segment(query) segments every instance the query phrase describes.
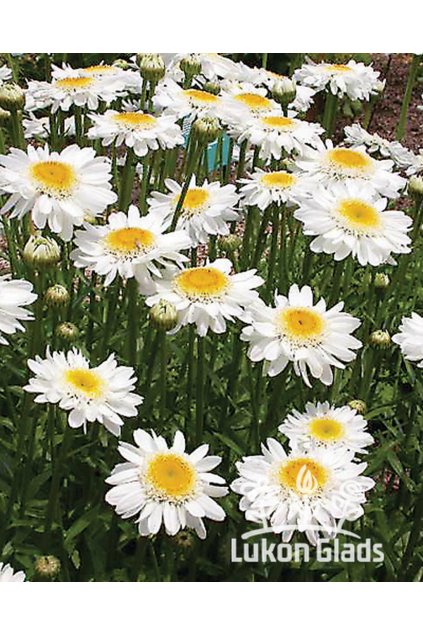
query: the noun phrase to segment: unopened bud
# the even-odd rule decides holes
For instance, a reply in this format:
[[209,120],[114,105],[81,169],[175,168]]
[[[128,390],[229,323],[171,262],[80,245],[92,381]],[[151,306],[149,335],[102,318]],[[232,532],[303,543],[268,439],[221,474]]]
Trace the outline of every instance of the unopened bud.
[[42,556],[37,558],[35,564],[35,570],[36,574],[39,579],[44,581],[53,580],[57,577],[59,573],[61,568],[61,564],[58,558],[52,555]]
[[181,69],[184,73],[186,77],[191,78],[201,72],[201,60],[199,54],[193,54],[185,56],[181,59],[179,65]]
[[293,102],[296,96],[296,85],[294,80],[288,77],[283,77],[274,81],[272,88],[272,95],[275,101],[280,104],[284,107],[286,107]]
[[388,275],[383,273],[377,273],[375,276],[374,281],[374,285],[376,289],[385,289],[389,286],[390,282],[390,279]]
[[408,192],[411,197],[418,201],[420,201],[423,197],[423,177],[415,175],[410,177],[408,184]]
[[137,62],[139,66],[141,76],[147,81],[156,83],[165,76],[165,65],[163,60],[161,56],[157,54],[144,54],[140,53],[142,54],[137,54]]
[[195,120],[192,127],[194,132],[199,140],[206,144],[211,143],[216,140],[218,136],[221,129],[220,124],[217,118],[208,116],[204,116]]
[[59,262],[61,258],[60,248],[57,242],[52,238],[42,236],[36,233],[29,238],[24,248],[23,254],[23,258],[26,263],[36,269],[40,269],[47,268]]
[[178,316],[176,307],[171,303],[165,300],[161,300],[150,309],[150,319],[153,326],[158,330],[167,332],[175,328],[178,322]]
[[203,90],[211,94],[218,95],[221,89],[218,83],[212,82],[206,82],[203,86]]
[[116,59],[113,63],[112,65],[116,67],[121,69],[126,70],[129,68],[129,65],[127,61],[123,59]]
[[192,533],[186,530],[182,530],[174,536],[174,540],[177,545],[178,546],[183,549],[189,549],[193,547],[194,541]]
[[220,236],[218,240],[218,245],[219,249],[227,253],[234,253],[241,245],[242,241],[241,237],[235,234],[229,234],[224,236]]
[[51,308],[66,306],[69,302],[70,296],[68,290],[63,286],[59,284],[55,284],[55,285],[48,288],[46,292],[44,297],[46,305]]
[[23,108],[25,101],[25,97],[24,92],[21,87],[17,84],[12,83],[10,84],[3,84],[0,88],[0,107],[8,111],[16,111]]
[[380,348],[385,348],[389,347],[391,343],[391,339],[390,335],[388,331],[378,330],[371,333],[369,337],[369,342],[372,346]]
[[63,322],[58,325],[56,329],[56,333],[58,336],[66,341],[71,342],[77,339],[79,335],[79,331],[78,327],[74,324],[70,322]]
[[358,414],[363,415],[365,414],[367,410],[367,406],[365,402],[361,400],[357,399],[353,400],[352,400],[348,403],[349,407],[357,411]]

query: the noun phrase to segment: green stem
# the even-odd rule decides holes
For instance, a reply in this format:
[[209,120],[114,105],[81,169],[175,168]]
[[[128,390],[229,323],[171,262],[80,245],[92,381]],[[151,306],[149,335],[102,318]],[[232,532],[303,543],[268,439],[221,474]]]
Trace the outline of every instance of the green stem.
[[396,138],[399,142],[402,140],[405,134],[409,107],[411,100],[413,88],[415,83],[419,68],[421,57],[421,55],[414,54],[410,66],[406,87],[402,103],[399,120],[396,132]]
[[200,444],[203,438],[204,418],[204,399],[205,377],[205,338],[197,335],[197,361],[196,384],[196,443]]

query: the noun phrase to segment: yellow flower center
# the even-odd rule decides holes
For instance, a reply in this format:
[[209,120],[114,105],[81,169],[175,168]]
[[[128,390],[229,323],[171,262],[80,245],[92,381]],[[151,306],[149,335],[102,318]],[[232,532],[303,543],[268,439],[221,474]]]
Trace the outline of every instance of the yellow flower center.
[[322,417],[324,418],[318,418],[312,419],[309,425],[309,433],[318,440],[325,442],[334,442],[341,439],[345,435],[344,426],[338,421],[332,418]]
[[87,88],[93,84],[93,79],[89,77],[70,77],[56,80],[55,85],[66,90],[75,90],[80,89]]
[[195,89],[188,89],[184,90],[184,94],[190,99],[201,104],[207,104],[216,103],[219,101],[219,97],[208,92]]
[[154,116],[140,112],[125,112],[121,113],[113,114],[113,119],[118,123],[122,124],[128,127],[135,128],[147,129],[151,128],[156,124],[156,120]]
[[54,196],[65,196],[70,195],[77,182],[77,177],[74,168],[69,164],[57,161],[42,161],[34,163],[30,166],[30,174],[37,184],[39,189],[44,193]]
[[104,383],[103,381],[94,370],[83,368],[77,369],[70,369],[65,372],[65,381],[69,384],[78,392],[87,397],[92,399],[99,398],[102,394]]
[[242,103],[247,106],[251,110],[257,111],[264,110],[268,110],[272,108],[273,104],[269,99],[258,94],[252,93],[241,93],[233,97],[238,101]]
[[287,172],[283,171],[278,171],[263,175],[261,179],[262,184],[270,188],[286,188],[290,187],[294,184],[296,180],[295,176]]
[[364,201],[357,199],[345,199],[339,205],[337,211],[347,222],[350,227],[354,229],[374,229],[380,226],[380,215],[376,208]]
[[199,267],[188,269],[178,274],[175,279],[176,288],[185,295],[193,300],[201,300],[205,301],[219,297],[225,292],[228,287],[229,283],[228,277],[218,269],[208,266],[204,267]]
[[324,331],[324,320],[319,313],[311,309],[305,308],[300,308],[290,307],[282,310],[278,316],[278,320],[281,332],[290,338],[295,340],[299,343],[317,343],[320,339]]
[[[210,197],[209,193],[206,189],[198,188],[192,188],[187,191],[182,205],[183,211],[189,215],[193,215],[202,211],[208,202]],[[176,205],[181,195],[177,195],[174,202]]]
[[271,128],[280,129],[292,129],[295,124],[295,120],[288,117],[280,116],[268,116],[262,118],[262,122],[267,126]]
[[170,453],[156,454],[151,460],[148,465],[146,473],[146,480],[159,495],[176,500],[187,497],[194,491],[197,479],[196,472],[193,466],[184,457],[177,454]]
[[313,459],[307,458],[293,458],[284,463],[279,469],[278,474],[278,478],[279,482],[282,486],[291,490],[298,494],[309,495],[316,493],[324,487],[328,480],[329,476],[327,469]]
[[104,239],[104,243],[107,248],[118,255],[128,256],[129,255],[138,255],[139,253],[146,252],[154,246],[154,234],[147,230],[136,227],[131,228],[123,228],[110,231]]
[[328,151],[328,158],[331,163],[342,168],[346,168],[351,170],[362,171],[368,170],[372,164],[371,159],[361,152],[352,149],[344,148],[336,148]]
[[340,64],[327,64],[326,67],[328,70],[336,72],[342,72],[340,73],[351,71],[352,69],[348,65]]
[[117,69],[113,66],[109,65],[93,65],[82,69],[85,71],[84,72],[95,75],[99,75],[111,73],[115,73]]

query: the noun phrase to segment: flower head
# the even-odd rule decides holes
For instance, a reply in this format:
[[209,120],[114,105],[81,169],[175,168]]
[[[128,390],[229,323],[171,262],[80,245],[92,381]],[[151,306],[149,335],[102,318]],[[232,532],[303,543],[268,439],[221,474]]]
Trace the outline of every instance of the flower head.
[[405,358],[406,359],[417,363],[419,368],[423,368],[423,317],[414,311],[410,317],[403,317],[400,325],[399,332],[392,337],[392,341],[400,346],[401,351]]
[[219,476],[210,472],[221,462],[221,457],[207,456],[209,445],[202,445],[190,453],[186,452],[184,435],[178,430],[175,435],[173,443],[169,448],[164,437],[138,429],[134,433],[135,446],[121,441],[119,451],[125,462],[117,465],[106,482],[113,486],[106,496],[106,501],[115,507],[117,513],[125,518],[137,516],[139,533],[144,536],[158,533],[163,524],[167,534],[172,535],[186,528],[193,528],[201,539],[207,537],[203,519],[207,518],[216,521],[224,521],[225,513],[213,498],[225,496],[227,491],[224,480]]
[[18,331],[26,330],[19,321],[33,320],[33,316],[24,306],[31,304],[37,299],[37,295],[33,292],[33,287],[31,283],[25,280],[15,280],[11,279],[7,276],[0,276],[0,344],[8,345],[8,341],[1,334],[11,335]]
[[361,342],[350,334],[360,326],[360,320],[342,311],[344,302],[340,302],[328,310],[324,298],[320,299],[314,306],[312,289],[306,285],[300,289],[294,284],[289,290],[288,297],[275,295],[275,308],[267,306],[262,302],[258,302],[249,309],[246,318],[251,323],[241,332],[241,339],[249,343],[248,356],[253,362],[266,361],[267,374],[272,377],[282,372],[289,362],[293,363],[295,373],[303,378],[304,382],[310,386],[308,373],[326,385],[331,385],[333,381],[332,367],[345,368],[344,363],[352,361],[356,356],[354,351],[362,346]]
[[3,564],[3,562],[0,562],[0,582],[25,582],[25,573],[22,571],[14,572],[14,569],[8,564]]
[[106,429],[116,436],[120,435],[120,429],[124,422],[121,417],[134,417],[137,413],[137,407],[144,399],[133,392],[136,379],[132,367],[118,366],[113,354],[97,367],[91,368],[88,361],[78,349],[74,348],[66,353],[47,350],[45,360],[38,356],[28,360],[28,366],[35,376],[24,389],[28,392],[39,394],[35,398],[36,403],[57,403],[60,408],[70,412],[68,419],[70,427],[77,428],[83,426],[86,432],[87,423],[97,421],[104,425]]

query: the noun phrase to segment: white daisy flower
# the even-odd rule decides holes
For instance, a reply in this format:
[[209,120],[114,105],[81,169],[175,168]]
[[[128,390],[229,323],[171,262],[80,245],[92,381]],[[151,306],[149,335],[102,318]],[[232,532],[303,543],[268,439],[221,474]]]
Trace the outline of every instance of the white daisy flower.
[[218,109],[221,102],[221,98],[208,92],[195,88],[182,89],[176,82],[168,78],[164,78],[158,85],[153,99],[153,103],[156,109],[164,110],[166,115],[172,115],[179,119],[187,117],[192,122],[195,118],[205,116],[217,116]]
[[74,241],[77,247],[71,254],[76,267],[81,268],[89,267],[100,275],[105,276],[104,285],[109,285],[117,275],[124,279],[135,277],[140,286],[140,292],[148,294],[154,291],[155,287],[151,275],[161,277],[161,270],[157,267],[172,263],[180,265],[189,259],[178,251],[191,247],[191,241],[187,233],[179,231],[164,233],[165,226],[162,219],[157,213],[151,212],[145,216],[141,216],[137,207],[130,205],[127,215],[122,212],[112,213],[108,218],[106,225],[84,224],[84,230],[76,231]]
[[140,93],[142,85],[140,73],[130,69],[123,69],[118,66],[101,63],[81,68],[73,68],[69,65],[64,63],[62,67],[52,66],[52,77],[55,79],[60,79],[76,77],[88,77],[108,81],[112,80],[116,89]]
[[[34,139],[32,138],[48,139],[50,135],[50,122],[49,117],[42,117],[38,118],[31,112],[29,112],[29,117],[22,120],[24,131],[24,135],[25,139]],[[64,136],[75,136],[75,122],[74,117],[69,117],[64,120]]]
[[[234,185],[230,184],[222,186],[218,181],[209,183],[205,179],[201,186],[197,186],[195,174],[193,175],[178,217],[176,228],[187,232],[192,240],[192,247],[207,243],[210,235],[227,235],[229,231],[228,222],[238,220],[240,215],[234,209],[239,200],[239,196]],[[160,215],[169,225],[173,218],[182,190],[182,186],[172,179],[165,179],[165,185],[170,193],[152,192],[148,202],[150,210]]]
[[296,112],[288,112],[288,117],[280,113],[271,113],[260,117],[252,116],[232,125],[229,132],[236,137],[238,143],[248,140],[252,145],[260,148],[259,157],[263,159],[274,158],[278,160],[282,157],[284,152],[289,153],[303,154],[309,146],[315,146],[320,142],[320,136],[324,131],[320,124],[307,122],[296,118]]
[[108,146],[113,143],[118,147],[122,145],[132,148],[137,156],[143,157],[150,151],[161,149],[172,149],[184,143],[181,127],[176,124],[174,116],[154,116],[141,111],[119,112],[111,109],[102,114],[94,114],[90,115],[94,125],[88,130],[88,139],[102,139],[102,146]]
[[9,154],[0,156],[0,186],[3,193],[12,194],[1,210],[1,214],[12,210],[11,217],[21,218],[30,211],[33,221],[37,228],[41,229],[48,225],[52,232],[57,233],[66,241],[71,239],[74,226],[81,225],[86,214],[94,217],[103,212],[107,206],[117,201],[117,196],[111,189],[111,164],[108,158],[95,155],[93,148],[80,148],[76,145],[67,146],[62,152],[50,152],[47,146],[38,148],[28,145],[26,152],[12,147]]
[[19,280],[9,279],[9,276],[0,276],[0,344],[8,345],[8,341],[2,336],[2,332],[7,335],[13,334],[18,331],[24,331],[25,329],[20,322],[20,320],[32,320],[33,316],[27,309],[23,307],[33,303],[37,299],[37,295],[32,292],[33,288],[32,284],[25,280]]
[[[295,98],[288,106],[288,110],[293,110],[299,113],[304,113],[311,107],[314,102],[313,98],[317,91],[307,86],[301,85],[296,85],[296,94]],[[266,69],[264,83],[271,92],[274,83],[288,78],[287,77]]]
[[244,316],[244,308],[258,300],[258,293],[254,289],[263,284],[264,280],[255,274],[255,269],[231,275],[232,263],[227,259],[218,259],[205,265],[181,270],[165,269],[161,279],[156,280],[156,293],[146,300],[147,305],[151,306],[156,304],[162,300],[166,300],[174,304],[178,313],[178,324],[171,334],[177,332],[183,325],[196,324],[198,336],[205,336],[209,329],[218,334],[226,332],[226,321],[234,321]]
[[225,496],[228,492],[222,477],[210,472],[221,463],[221,457],[207,456],[209,445],[202,445],[190,453],[186,453],[184,436],[180,431],[176,432],[172,446],[168,447],[165,439],[161,436],[138,429],[133,434],[136,446],[121,441],[118,449],[125,462],[117,465],[106,482],[114,487],[106,494],[106,501],[115,507],[116,512],[125,519],[137,515],[138,528],[140,535],[144,536],[157,534],[163,524],[167,535],[173,535],[185,528],[193,528],[201,539],[205,539],[206,533],[204,518],[222,522],[225,518],[225,511],[212,499]]
[[370,96],[378,92],[380,83],[379,78],[380,73],[374,70],[371,66],[367,66],[362,63],[351,60],[346,64],[341,64],[321,63],[317,64],[311,63],[303,64],[303,66],[295,71],[294,76],[295,80],[299,83],[312,88],[317,91],[325,89],[329,90],[333,94],[343,98],[346,94],[351,100],[369,100]]
[[423,170],[423,149],[420,149],[417,155],[414,156],[414,159],[412,163],[406,172],[407,176],[415,175],[416,174],[420,174]]
[[120,429],[124,423],[122,417],[135,417],[137,413],[137,406],[143,402],[143,397],[133,393],[136,380],[133,368],[118,365],[113,354],[96,368],[89,368],[89,362],[76,347],[67,352],[52,352],[47,348],[45,360],[37,355],[35,359],[28,359],[28,366],[35,375],[24,388],[27,392],[39,394],[34,399],[36,403],[55,403],[63,410],[70,411],[68,418],[69,426],[73,428],[83,427],[86,433],[88,423],[97,421],[115,436],[120,436]]
[[308,451],[320,447],[325,447],[329,449],[341,447],[354,453],[367,453],[365,448],[374,442],[373,438],[367,431],[367,421],[354,409],[348,406],[335,407],[324,401],[324,403],[306,403],[305,412],[293,411],[278,428],[281,433],[288,437],[291,448],[303,451]]
[[241,126],[245,118],[263,116],[271,114],[279,115],[283,114],[281,107],[274,100],[267,97],[267,90],[247,83],[229,82],[223,82],[223,91],[221,97],[221,102],[219,108],[219,114],[223,121],[230,124]]
[[351,255],[363,266],[369,264],[377,266],[391,259],[392,253],[409,253],[411,240],[407,234],[412,224],[412,219],[401,211],[387,210],[388,200],[379,196],[371,187],[355,182],[333,183],[325,188],[319,186],[314,189],[312,197],[306,197],[299,201],[300,206],[294,213],[295,218],[302,222],[305,235],[316,236],[309,246],[313,252],[333,254],[335,260],[341,260]]
[[415,312],[412,312],[411,317],[403,317],[399,328],[399,332],[392,337],[392,341],[400,346],[402,353],[406,359],[417,363],[419,368],[423,368],[423,317]]
[[257,206],[262,212],[270,205],[274,203],[278,205],[287,204],[291,206],[295,204],[297,197],[308,193],[309,189],[309,182],[299,173],[293,174],[284,170],[266,171],[256,168],[254,172],[247,178],[239,179],[239,183],[242,185],[239,190],[242,199],[242,203],[247,206]]
[[282,372],[289,362],[293,362],[295,374],[301,377],[310,388],[311,386],[308,376],[308,371],[325,385],[331,385],[333,381],[332,367],[345,368],[344,364],[353,360],[357,354],[353,351],[362,346],[361,342],[350,334],[360,326],[360,320],[342,311],[344,304],[340,302],[327,311],[325,299],[321,299],[313,306],[313,292],[307,285],[299,289],[297,285],[292,285],[289,290],[288,297],[275,295],[275,309],[260,302],[250,307],[245,320],[251,323],[241,332],[241,339],[249,343],[248,356],[252,362],[266,361],[265,367],[268,375],[273,377]]
[[[229,76],[233,76],[237,71],[237,64],[232,60],[217,53],[195,53],[195,54],[201,65],[200,73],[206,80],[211,81]],[[180,67],[180,61],[190,54],[184,53],[180,53],[167,56],[166,54],[162,55],[165,62],[168,76],[172,77],[177,81],[182,81],[184,78],[184,74]]]
[[369,154],[378,153],[384,158],[392,159],[398,169],[402,170],[406,170],[410,168],[415,164],[416,158],[413,152],[405,147],[397,141],[389,141],[383,138],[378,133],[372,134],[369,133],[356,122],[350,126],[346,126],[344,130],[346,137],[346,142],[354,146],[366,145]]
[[305,534],[310,543],[315,545],[321,537],[332,538],[337,534],[337,521],[354,521],[363,515],[362,505],[366,502],[365,492],[371,489],[376,483],[371,479],[362,475],[368,464],[353,462],[352,453],[341,449],[316,448],[309,452],[293,451],[287,454],[281,444],[269,437],[266,445],[262,445],[262,455],[246,457],[236,465],[240,476],[231,485],[232,490],[241,495],[240,510],[244,511],[247,520],[265,524],[269,522],[274,533],[279,534],[284,542],[289,542],[296,530]]
[[72,106],[84,107],[90,110],[97,110],[101,102],[109,104],[119,96],[123,95],[121,82],[115,79],[85,76],[69,76],[58,79],[54,79],[50,82],[42,81],[29,81],[26,93],[26,110],[35,110],[50,107],[53,114],[59,110],[68,112]]
[[296,169],[306,172],[314,182],[319,182],[324,186],[340,181],[354,181],[360,184],[367,184],[380,194],[389,198],[397,198],[401,189],[405,186],[406,180],[392,171],[393,161],[389,160],[377,160],[371,157],[362,145],[354,148],[334,147],[330,140],[326,144],[320,143],[317,148],[306,148],[302,156],[298,157],[295,164]]
[[12,77],[12,73],[10,69],[6,66],[2,65],[4,66],[0,66],[0,86],[5,82],[11,79]]
[[14,572],[14,570],[9,564],[5,564],[2,562],[0,562],[0,582],[25,582],[25,573],[22,571]]

